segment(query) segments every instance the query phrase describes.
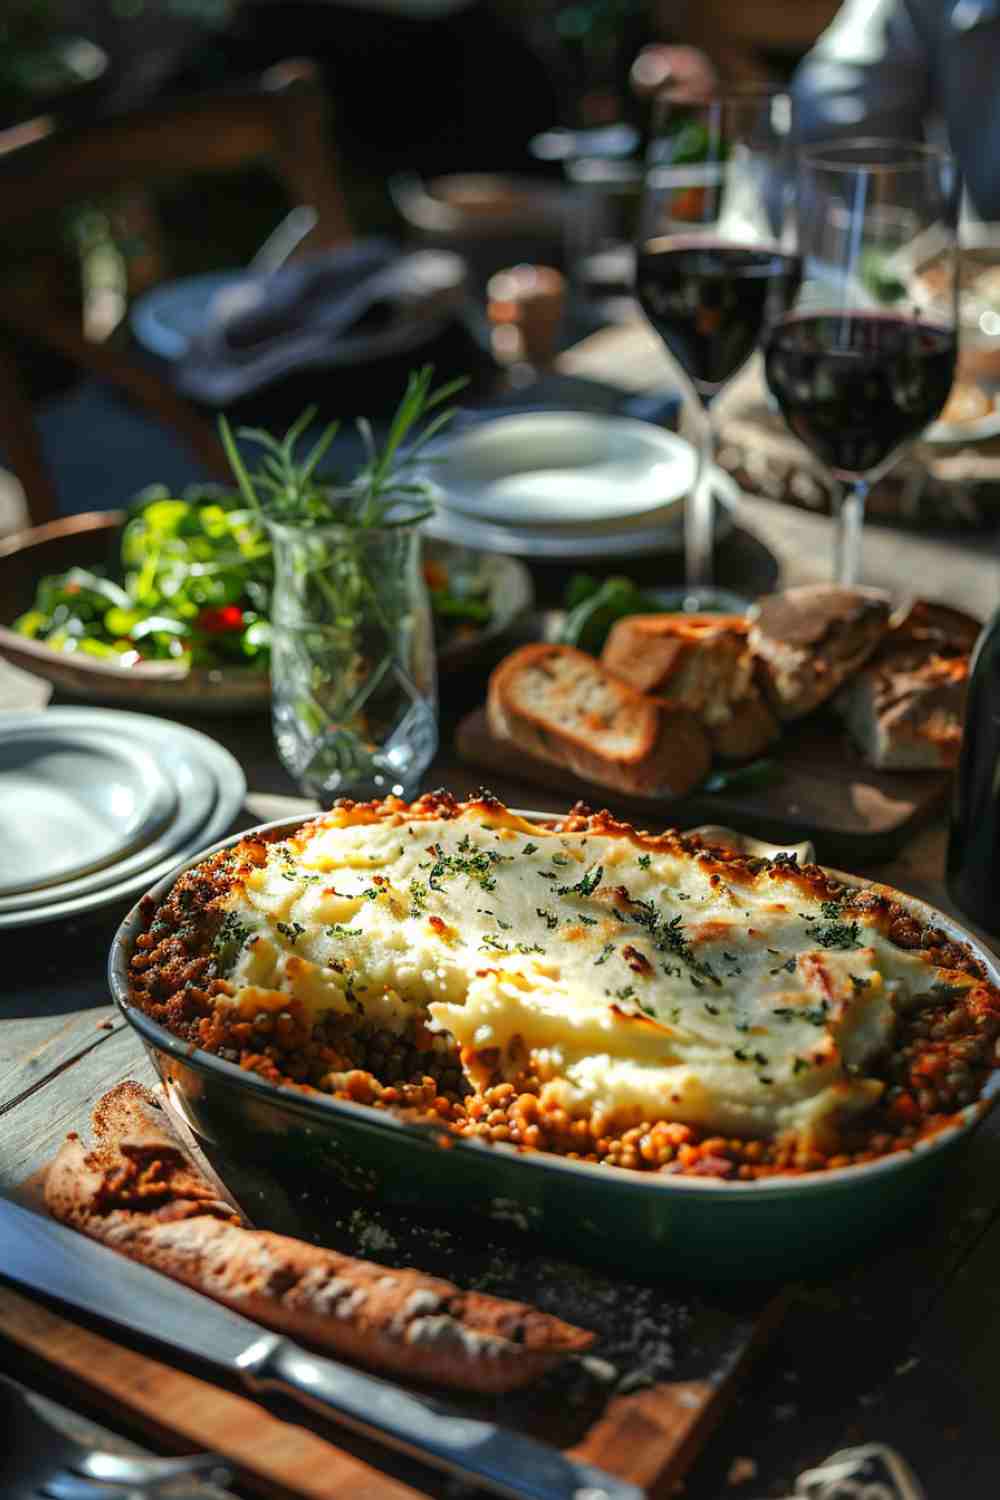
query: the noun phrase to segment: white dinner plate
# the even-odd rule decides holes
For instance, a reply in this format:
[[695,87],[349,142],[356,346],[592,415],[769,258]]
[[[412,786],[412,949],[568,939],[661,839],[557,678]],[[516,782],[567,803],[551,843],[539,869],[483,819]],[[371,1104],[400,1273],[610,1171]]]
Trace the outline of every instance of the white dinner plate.
[[246,796],[246,781],[239,763],[224,747],[200,732],[172,722],[146,715],[99,708],[66,707],[47,708],[44,717],[52,719],[55,727],[94,731],[144,745],[168,767],[175,756],[184,755],[202,765],[213,785],[213,800],[205,820],[168,854],[151,866],[132,872],[101,888],[56,901],[39,900],[39,904],[28,909],[0,912],[0,930],[79,917],[107,905],[123,903],[136,897],[199,851],[230,831]]
[[157,837],[125,858],[109,866],[80,877],[51,884],[44,889],[0,897],[0,915],[6,912],[21,912],[52,903],[62,903],[120,883],[135,872],[146,871],[168,858],[204,826],[218,799],[216,778],[200,754],[194,756],[186,739],[178,738],[157,748],[157,759],[176,789],[177,803],[176,814]]
[[676,434],[637,419],[578,412],[539,411],[495,417],[435,445],[431,476],[444,492],[447,508],[489,522],[536,528],[605,526],[652,513],[662,515],[681,502],[694,481],[697,459],[692,445]]
[[177,809],[177,792],[147,748],[133,742],[123,742],[71,723],[65,725],[43,711],[5,718],[0,743],[0,896],[29,892],[109,865],[157,836]]
[[[617,559],[684,551],[683,503],[655,512],[601,527],[553,527],[500,525],[452,509],[445,500],[423,526],[428,536],[487,551],[546,561],[581,561],[589,559]],[[740,490],[730,475],[716,467],[704,481],[712,484],[716,502],[715,538],[721,539],[733,529],[735,508],[740,498]]]

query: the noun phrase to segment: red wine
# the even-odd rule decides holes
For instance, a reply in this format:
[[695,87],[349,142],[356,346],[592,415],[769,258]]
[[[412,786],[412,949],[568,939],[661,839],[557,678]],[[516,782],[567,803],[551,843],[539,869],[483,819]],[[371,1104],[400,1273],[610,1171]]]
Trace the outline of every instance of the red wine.
[[765,376],[791,430],[841,479],[867,475],[879,469],[901,444],[919,434],[942,410],[953,383],[957,348],[955,331],[882,313],[821,313],[793,316],[771,329],[764,343]]
[[703,396],[712,396],[747,361],[757,343],[765,316],[778,317],[789,308],[797,292],[801,274],[800,260],[771,247],[741,245],[709,240],[671,238],[650,241],[638,251],[635,286],[636,295],[647,318]]

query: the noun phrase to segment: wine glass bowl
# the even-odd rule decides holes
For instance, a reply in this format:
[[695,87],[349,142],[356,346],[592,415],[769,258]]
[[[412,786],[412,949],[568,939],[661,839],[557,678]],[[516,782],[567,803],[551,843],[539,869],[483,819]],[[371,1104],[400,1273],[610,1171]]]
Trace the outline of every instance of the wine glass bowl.
[[[859,139],[801,151],[798,165],[795,220],[802,275],[793,305],[777,317],[770,315],[763,340],[765,380],[790,429],[847,489],[839,507],[833,572],[838,583],[853,584],[860,574],[861,534],[867,490],[942,411],[953,385],[957,353],[957,174],[950,153],[921,143]],[[916,267],[931,244],[935,250],[942,290],[932,309],[918,293]]]
[[694,589],[712,582],[713,495],[705,477],[710,474],[715,445],[710,402],[752,356],[765,322],[775,320],[791,304],[799,283],[798,261],[782,245],[791,110],[788,96],[778,89],[751,86],[694,98],[688,88],[666,89],[657,98],[645,167],[636,241],[635,294],[643,313],[679,367],[703,417],[699,477],[685,508],[686,583]]

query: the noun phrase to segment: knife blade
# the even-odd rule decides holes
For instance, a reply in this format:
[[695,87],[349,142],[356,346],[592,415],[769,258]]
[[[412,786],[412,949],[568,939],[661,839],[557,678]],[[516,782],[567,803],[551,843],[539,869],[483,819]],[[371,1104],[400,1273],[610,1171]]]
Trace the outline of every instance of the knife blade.
[[533,1439],[478,1418],[469,1417],[439,1401],[404,1390],[387,1381],[314,1354],[232,1310],[44,1216],[0,1197],[0,1277],[206,1362],[239,1378],[252,1393],[277,1391],[334,1420],[460,1478],[512,1500],[643,1500],[643,1490]]

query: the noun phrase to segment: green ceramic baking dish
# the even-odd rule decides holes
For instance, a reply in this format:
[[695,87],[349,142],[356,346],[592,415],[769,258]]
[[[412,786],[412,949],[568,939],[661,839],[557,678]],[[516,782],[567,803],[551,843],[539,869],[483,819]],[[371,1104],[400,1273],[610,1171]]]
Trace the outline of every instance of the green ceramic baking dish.
[[[134,940],[144,930],[151,903],[161,904],[181,869],[154,886],[119,927],[109,957],[109,980],[116,1003],[141,1038],[173,1104],[222,1169],[226,1160],[279,1175],[286,1164],[290,1177],[336,1184],[422,1216],[472,1214],[519,1229],[538,1246],[640,1275],[687,1276],[711,1282],[798,1277],[852,1257],[918,1210],[1000,1092],[1000,1071],[992,1074],[980,1099],[963,1110],[956,1123],[912,1148],[866,1164],[801,1176],[742,1183],[640,1173],[448,1136],[443,1149],[441,1129],[408,1122],[364,1105],[278,1086],[181,1040],[129,1003],[127,975]],[[957,922],[916,899],[896,895],[914,914],[968,945],[1000,986],[1000,962]],[[309,819],[296,817],[262,825],[251,831],[289,834]],[[247,836],[245,831],[210,847],[183,869]]]

